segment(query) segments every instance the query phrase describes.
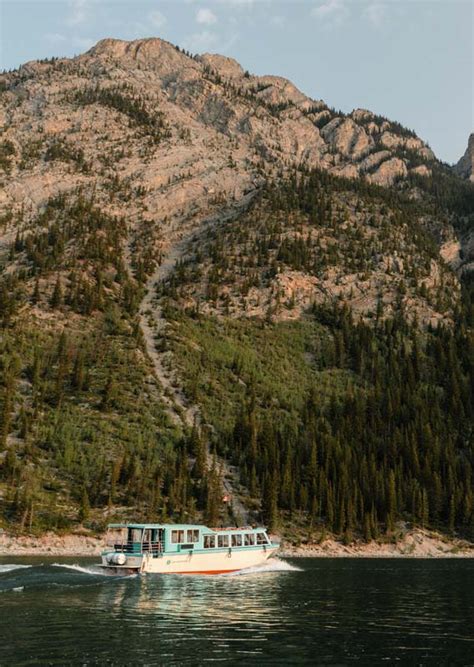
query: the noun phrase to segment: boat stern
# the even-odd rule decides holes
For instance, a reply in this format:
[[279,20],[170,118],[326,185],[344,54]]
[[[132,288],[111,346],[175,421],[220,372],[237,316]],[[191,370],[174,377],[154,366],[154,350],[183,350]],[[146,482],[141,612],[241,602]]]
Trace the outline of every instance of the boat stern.
[[136,554],[130,555],[120,551],[109,550],[102,552],[100,567],[114,573],[131,574],[141,572],[144,564],[143,554]]

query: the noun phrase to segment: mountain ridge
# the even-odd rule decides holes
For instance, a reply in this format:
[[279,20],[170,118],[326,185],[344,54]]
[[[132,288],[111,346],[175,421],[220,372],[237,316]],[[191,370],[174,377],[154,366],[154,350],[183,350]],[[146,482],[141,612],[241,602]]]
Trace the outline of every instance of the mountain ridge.
[[[285,78],[252,76],[231,59],[215,55],[193,56],[158,38],[128,42],[108,38],[77,58],[34,62],[0,76],[0,114],[5,128],[0,138],[2,304],[0,498],[3,520],[21,528],[62,528],[80,523],[99,529],[109,517],[205,517],[209,522],[234,521],[245,512],[253,520],[296,522],[300,533],[314,525],[339,534],[363,530],[368,538],[400,518],[471,531],[472,511],[461,495],[471,493],[461,457],[470,458],[468,436],[470,313],[469,273],[472,267],[472,186],[453,174],[412,131],[364,109],[345,115],[305,96]],[[441,437],[449,443],[449,467],[436,448]],[[385,410],[392,431],[386,432],[381,418],[369,419],[369,404],[375,416]],[[390,399],[385,406],[377,375],[390,385]],[[419,454],[406,451],[406,440],[425,443]],[[427,424],[420,424],[408,403],[419,404]],[[221,504],[222,488],[235,497],[231,508]],[[353,434],[344,418],[352,412],[358,416]],[[433,407],[426,404],[426,385],[433,389]],[[362,444],[364,418],[369,432],[366,450]],[[367,469],[377,494],[370,498]],[[429,470],[421,478],[419,455]],[[449,416],[447,426],[438,418],[444,409]],[[453,363],[434,364],[435,354]],[[400,446],[379,446],[392,437]],[[348,476],[359,480],[357,488],[347,484]],[[358,452],[350,463],[345,448]]]

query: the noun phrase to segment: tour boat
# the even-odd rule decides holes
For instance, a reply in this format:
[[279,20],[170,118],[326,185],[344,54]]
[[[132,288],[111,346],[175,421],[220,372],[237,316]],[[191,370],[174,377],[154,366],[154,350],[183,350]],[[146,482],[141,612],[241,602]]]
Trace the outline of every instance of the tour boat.
[[102,553],[102,567],[114,573],[205,574],[213,574],[231,572],[263,564],[267,560],[278,550],[279,544],[272,541],[264,528],[238,528],[210,529],[202,525],[172,524],[140,524],[109,524],[109,531],[115,535],[111,546]]

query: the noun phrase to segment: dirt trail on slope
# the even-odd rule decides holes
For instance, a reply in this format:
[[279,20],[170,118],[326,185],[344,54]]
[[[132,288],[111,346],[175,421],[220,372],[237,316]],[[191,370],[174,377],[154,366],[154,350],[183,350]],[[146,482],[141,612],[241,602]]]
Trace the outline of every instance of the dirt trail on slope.
[[163,399],[168,409],[168,413],[174,424],[192,427],[194,420],[198,421],[198,407],[188,403],[182,390],[176,382],[171,365],[170,352],[160,352],[157,347],[158,339],[165,336],[167,322],[163,315],[163,310],[157,299],[156,290],[159,283],[166,280],[171,274],[177,261],[184,255],[189,242],[188,238],[171,245],[161,264],[155,270],[147,282],[145,295],[142,301],[139,313],[140,323],[147,353],[153,365],[155,375],[164,390]]
[[[188,401],[181,387],[172,362],[171,352],[159,350],[160,339],[166,338],[167,322],[156,294],[156,287],[170,277],[176,265],[185,255],[192,242],[196,241],[202,233],[211,228],[235,218],[247,208],[257,192],[253,190],[231,208],[206,218],[196,227],[194,224],[187,234],[187,226],[183,224],[178,232],[175,226],[169,228],[170,238],[168,248],[160,264],[155,270],[146,283],[144,296],[139,312],[140,323],[147,353],[152,363],[155,375],[164,390],[163,398],[170,417],[175,424],[190,430],[194,424],[201,425],[202,421],[199,406],[193,404]],[[223,458],[217,458],[217,464],[221,473],[224,492],[231,497],[231,512],[239,522],[248,523],[250,515],[241,501],[235,489],[237,473]],[[207,452],[207,462],[209,468],[212,463],[210,452]],[[128,263],[130,266],[130,259],[128,255]]]

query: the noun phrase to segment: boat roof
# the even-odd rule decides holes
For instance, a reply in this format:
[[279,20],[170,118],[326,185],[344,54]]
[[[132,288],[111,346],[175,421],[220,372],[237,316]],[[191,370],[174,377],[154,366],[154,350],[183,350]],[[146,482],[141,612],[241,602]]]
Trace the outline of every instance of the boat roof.
[[235,531],[258,531],[266,530],[265,526],[256,528],[249,526],[222,528],[208,528],[207,526],[200,524],[170,524],[148,523],[112,523],[108,525],[108,529],[125,529],[129,528],[140,529],[158,529],[163,528],[175,530],[186,529],[199,529],[210,532]]

